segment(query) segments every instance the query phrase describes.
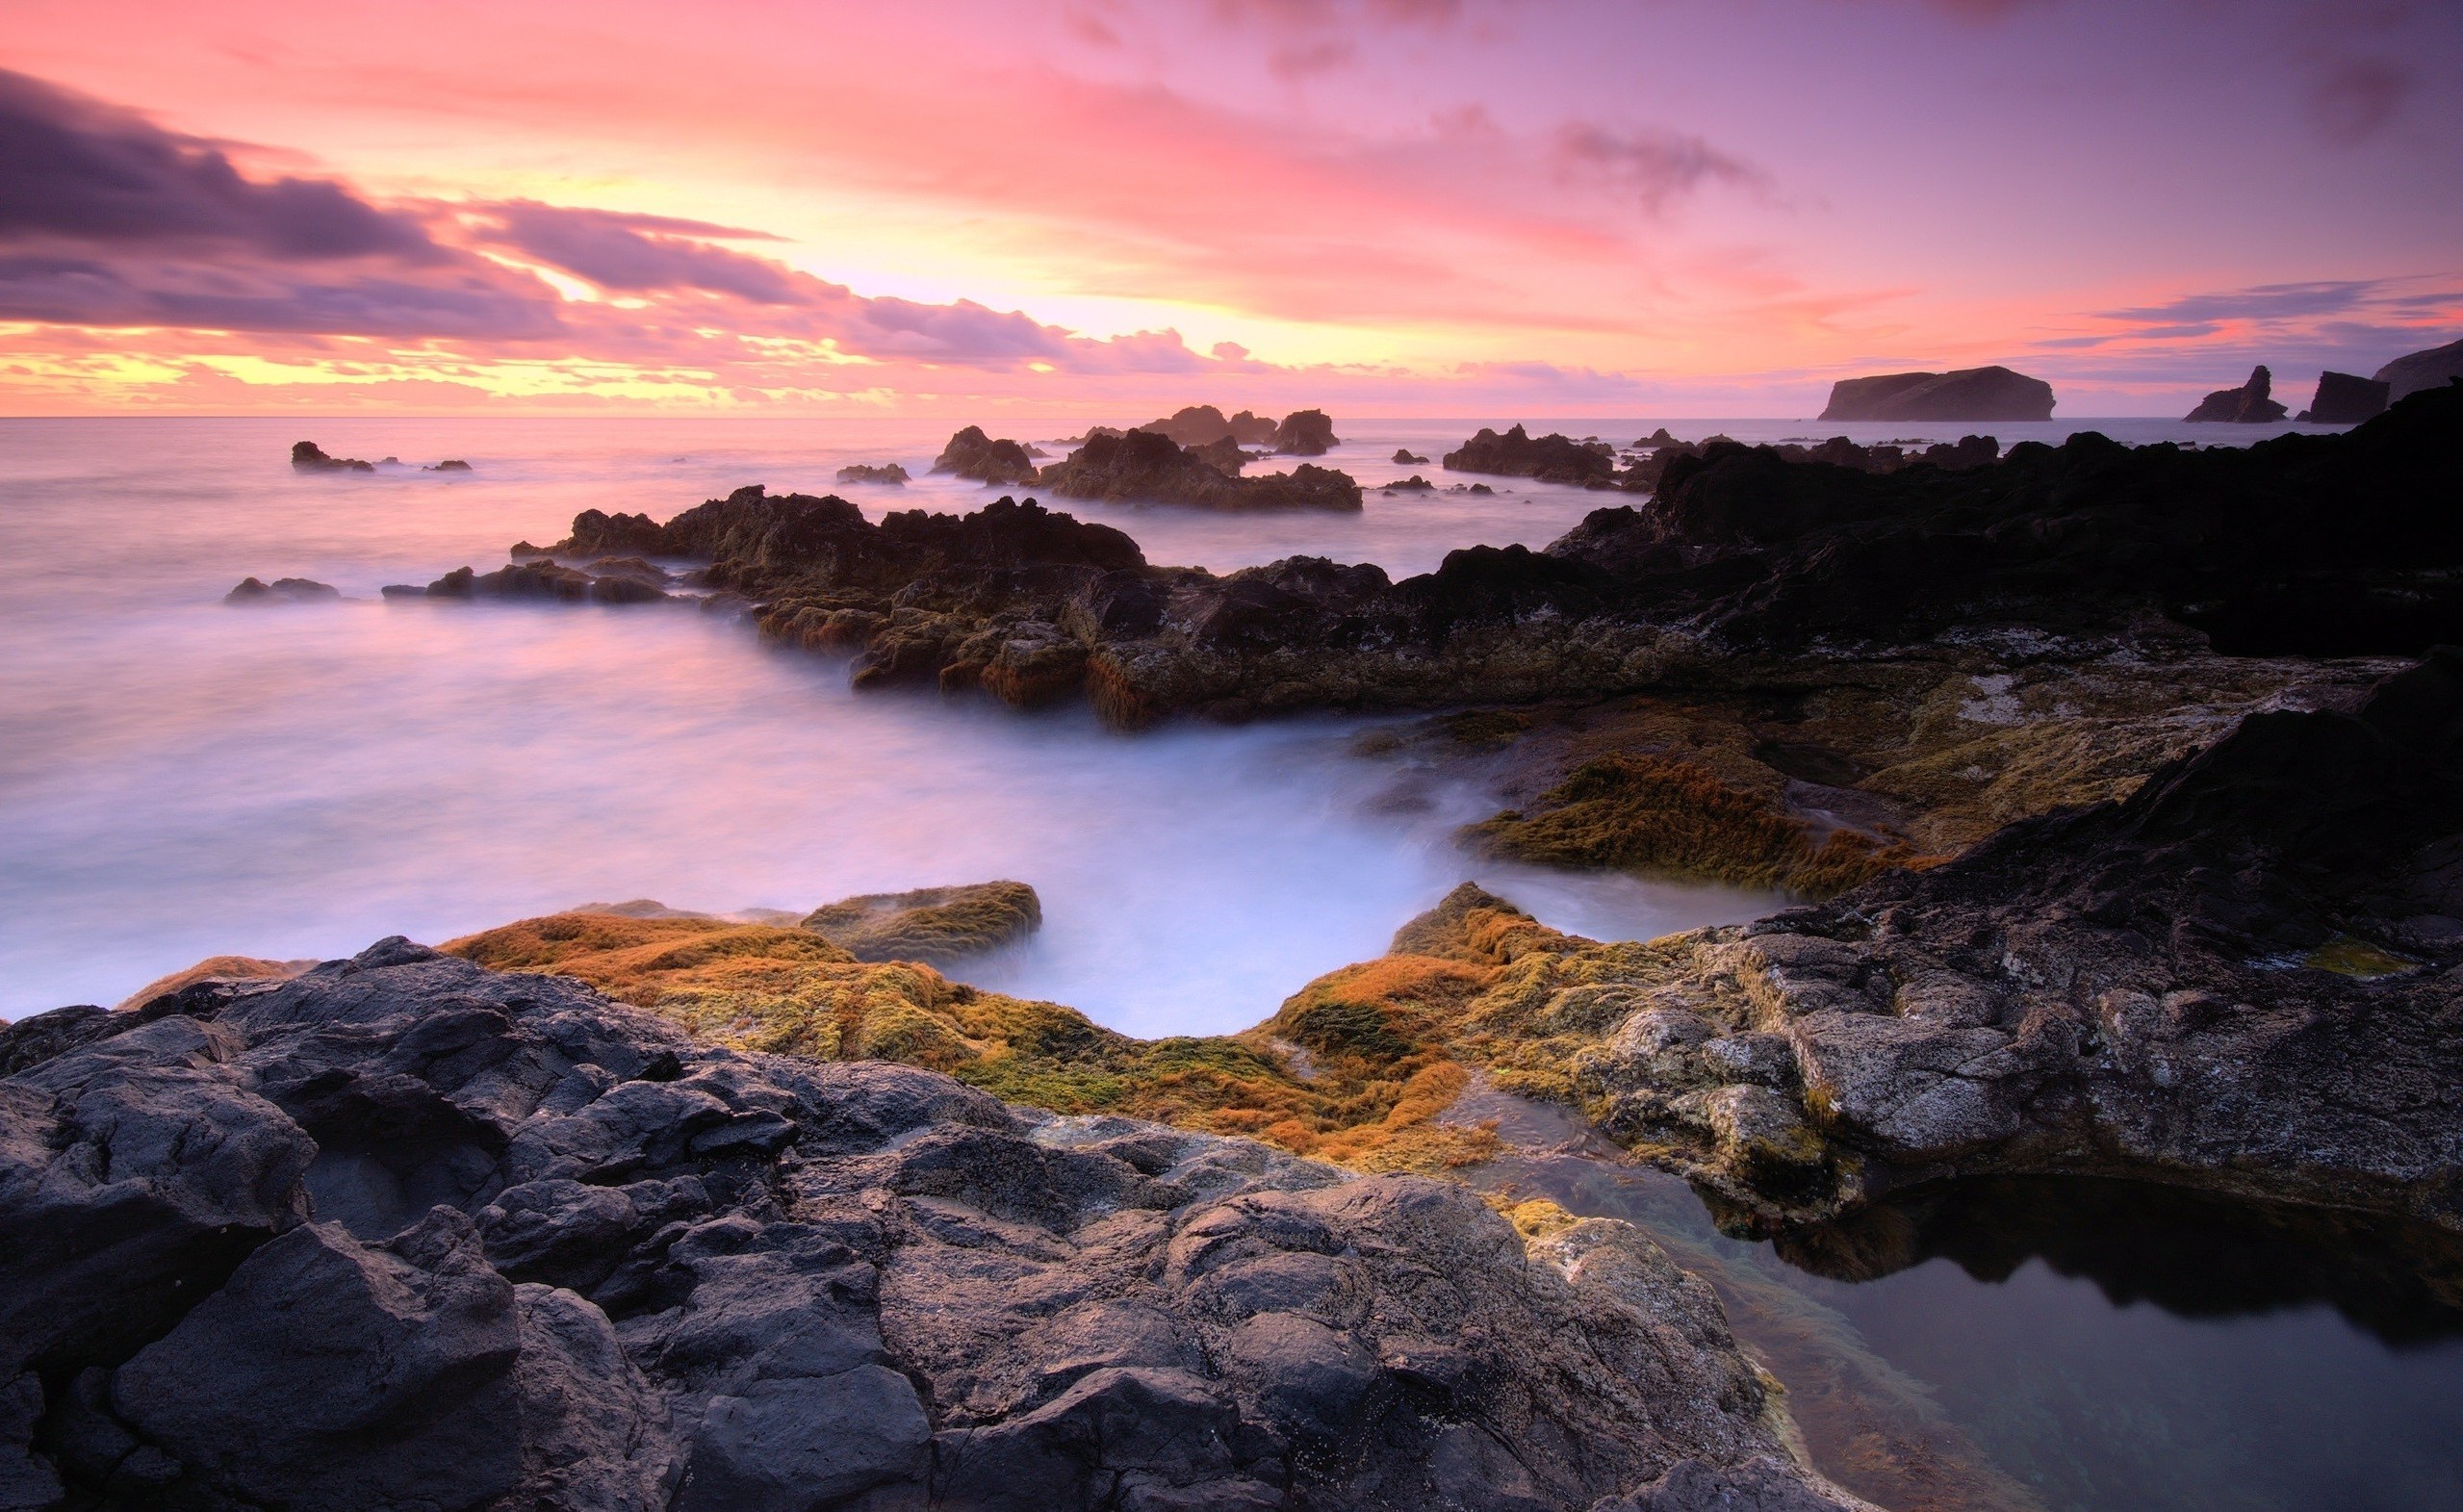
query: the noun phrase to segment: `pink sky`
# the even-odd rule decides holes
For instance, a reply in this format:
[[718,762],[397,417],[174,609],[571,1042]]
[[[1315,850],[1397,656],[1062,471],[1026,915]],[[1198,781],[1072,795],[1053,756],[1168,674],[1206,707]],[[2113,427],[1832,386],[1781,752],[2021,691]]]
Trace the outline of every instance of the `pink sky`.
[[1121,415],[1195,402],[1392,415],[1811,415],[1837,375],[2002,362],[2053,380],[2065,416],[2175,412],[2263,360],[2297,399],[2323,366],[2360,372],[2463,333],[2463,8],[2448,0],[2334,5],[2277,0],[1757,0],[1548,4],[1533,0],[978,0],[889,7],[768,0],[138,4],[113,0],[11,0],[0,74],[0,414],[503,410]]

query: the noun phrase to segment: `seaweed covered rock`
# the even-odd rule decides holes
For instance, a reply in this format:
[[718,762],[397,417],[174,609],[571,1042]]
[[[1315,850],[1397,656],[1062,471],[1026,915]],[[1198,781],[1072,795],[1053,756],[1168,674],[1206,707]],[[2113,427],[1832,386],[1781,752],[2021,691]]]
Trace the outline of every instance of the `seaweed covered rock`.
[[2285,406],[2271,397],[2271,376],[2268,368],[2261,365],[2253,369],[2249,378],[2240,387],[2210,393],[2184,420],[2194,423],[2270,423],[2281,421],[2288,412]]
[[1356,511],[1361,505],[1359,485],[1343,473],[1301,463],[1289,474],[1244,478],[1237,475],[1240,452],[1226,438],[1215,445],[1228,448],[1227,457],[1179,444],[1158,431],[1137,430],[1116,437],[1097,436],[1040,474],[1040,485],[1059,497],[1112,501],[1155,501],[1234,510],[1314,508]]
[[969,425],[955,433],[934,463],[931,470],[995,486],[1035,483],[1038,469],[1028,448],[1013,440],[989,438],[979,426]]
[[1820,421],[1991,422],[1995,421],[2039,422],[2049,420],[2056,402],[2051,385],[1997,365],[1940,373],[1911,372],[1836,380]]
[[1607,482],[1615,473],[1614,449],[1602,445],[1586,445],[1557,433],[1532,439],[1519,423],[1501,434],[1485,426],[1455,451],[1446,453],[1441,462],[1447,470],[1496,475],[1531,477],[1537,480],[1579,485]]
[[712,1047],[566,978],[499,973],[395,938],[275,987],[230,990],[22,1066],[0,1083],[0,1223],[24,1242],[0,1253],[10,1443],[21,1482],[91,1504],[668,1508],[1509,1505],[1574,1512],[1687,1475],[1785,1481],[1827,1507],[1858,1504],[1785,1463],[1759,1378],[1733,1344],[1717,1298],[1629,1225],[1595,1220],[1530,1242],[1466,1190],[1407,1176],[1354,1177],[1251,1143],[1111,1118],[1061,1118],[1009,1107],[932,1072],[877,1064],[819,1064]]
[[942,964],[1021,942],[1042,925],[1040,900],[1028,884],[998,880],[991,883],[850,897],[813,910],[801,925],[847,950],[859,961],[914,961]]

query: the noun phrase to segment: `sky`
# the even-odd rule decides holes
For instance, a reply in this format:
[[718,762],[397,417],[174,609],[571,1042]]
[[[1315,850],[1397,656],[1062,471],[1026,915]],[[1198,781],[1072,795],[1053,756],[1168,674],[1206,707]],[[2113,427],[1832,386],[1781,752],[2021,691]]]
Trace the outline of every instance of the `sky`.
[[1812,416],[1838,376],[2003,363],[2053,381],[2064,416],[2177,413],[2264,361],[2296,407],[2322,368],[2363,372],[2463,330],[2463,0],[972,0],[887,5],[811,0],[0,0],[0,414],[567,413],[1128,416],[1191,403],[1398,416]]

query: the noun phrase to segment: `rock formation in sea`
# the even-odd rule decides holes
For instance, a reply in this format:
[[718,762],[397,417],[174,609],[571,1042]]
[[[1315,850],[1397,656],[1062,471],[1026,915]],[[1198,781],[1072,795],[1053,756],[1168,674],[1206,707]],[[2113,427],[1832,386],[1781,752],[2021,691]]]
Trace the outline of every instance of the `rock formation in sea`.
[[1038,469],[1026,447],[1012,439],[991,439],[978,426],[970,425],[955,433],[935,461],[932,472],[945,473],[991,486],[1029,484],[1035,481]]
[[2390,385],[2385,382],[2329,371],[2322,372],[2312,405],[2297,415],[2300,422],[2326,424],[2356,424],[2373,418],[2387,407]]
[[1323,455],[1340,442],[1334,434],[1330,418],[1321,410],[1309,409],[1293,412],[1285,416],[1277,427],[1272,440],[1273,448],[1277,453],[1306,456]]
[[1501,434],[1485,426],[1460,448],[1444,455],[1441,465],[1451,471],[1498,475],[1529,477],[1542,481],[1581,485],[1606,482],[1616,474],[1614,449],[1601,445],[1586,445],[1557,433],[1532,439],[1519,423]]
[[1289,474],[1244,478],[1236,475],[1242,455],[1227,436],[1209,448],[1184,448],[1158,432],[1140,430],[1116,437],[1095,436],[1065,459],[1042,470],[1039,485],[1059,497],[1115,501],[1149,501],[1238,510],[1307,508],[1355,510],[1360,507],[1360,488],[1347,474],[1300,463]]
[[1404,493],[1435,493],[1435,484],[1416,474],[1404,478],[1391,481],[1378,485],[1381,492],[1386,494]]
[[663,570],[637,557],[599,558],[580,566],[569,566],[548,558],[536,557],[481,574],[465,565],[425,585],[386,585],[381,594],[388,600],[427,599],[449,600],[502,599],[535,599],[622,604],[662,602],[674,577]]
[[1790,1462],[1768,1388],[1734,1344],[1716,1297],[1629,1225],[1592,1218],[1528,1238],[1464,1188],[1409,1175],[1359,1176],[1238,1139],[1013,1107],[927,1069],[758,1054],[713,1045],[565,977],[498,972],[395,938],[280,983],[202,982],[127,1013],[70,1008],[0,1030],[0,1461],[21,1504],[664,1509],[1520,1506],[1862,1508]]
[[2269,369],[2261,364],[2254,369],[2245,383],[2239,388],[2211,392],[2184,420],[2194,423],[2271,423],[2282,420],[2288,412],[2285,406],[2271,397],[2271,376]]
[[2373,380],[2389,385],[2388,402],[2396,402],[2425,389],[2438,388],[2463,378],[2463,339],[2443,346],[2405,355],[2386,364],[2373,374]]
[[2038,422],[2049,420],[2056,401],[2050,384],[1998,366],[1938,373],[1913,372],[1836,380],[1821,421]]
[[1243,409],[1230,417],[1226,423],[1232,440],[1243,447],[1271,447],[1279,430],[1279,422]]
[[295,469],[305,472],[350,472],[373,474],[375,465],[360,459],[338,458],[328,455],[313,441],[302,441],[295,444],[291,453],[291,463]]
[[431,466],[423,466],[423,471],[467,473],[475,471],[471,463],[461,459],[445,459]]
[[841,484],[863,483],[902,486],[910,480],[910,474],[901,464],[892,463],[884,465],[857,464],[838,469],[835,480]]
[[1424,465],[1431,461],[1429,457],[1413,453],[1406,448],[1398,448],[1390,460],[1397,466]]
[[236,585],[223,599],[226,603],[243,605],[281,603],[288,604],[336,601],[341,597],[338,589],[324,583],[297,577],[277,577],[270,585],[255,577],[248,577]]
[[1023,941],[1041,927],[1040,900],[1031,885],[1013,881],[997,882],[849,897],[814,910],[801,921],[801,927],[819,935],[864,961],[917,961],[940,966]]

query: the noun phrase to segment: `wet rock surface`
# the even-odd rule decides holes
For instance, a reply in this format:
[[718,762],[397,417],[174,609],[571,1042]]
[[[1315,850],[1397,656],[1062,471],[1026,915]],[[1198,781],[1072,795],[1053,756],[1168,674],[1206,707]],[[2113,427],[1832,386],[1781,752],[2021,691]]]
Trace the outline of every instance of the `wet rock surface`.
[[1627,1223],[1591,1219],[1529,1242],[1465,1189],[1411,1177],[1354,1177],[1254,1144],[1112,1118],[1066,1119],[1010,1107],[931,1072],[871,1063],[823,1064],[713,1048],[565,978],[497,974],[396,938],[278,985],[203,983],[139,1014],[69,1010],[0,1030],[0,1221],[23,1241],[0,1254],[1,1474],[16,1498],[113,1507],[1480,1507],[1859,1506],[1786,1461],[1761,1382],[1734,1347],[1716,1298]]
[[2014,421],[2038,422],[2049,420],[2056,401],[2050,385],[2001,366],[1938,373],[1917,372],[1842,379],[1835,382],[1820,420],[1828,421],[1928,421],[1942,422]]

